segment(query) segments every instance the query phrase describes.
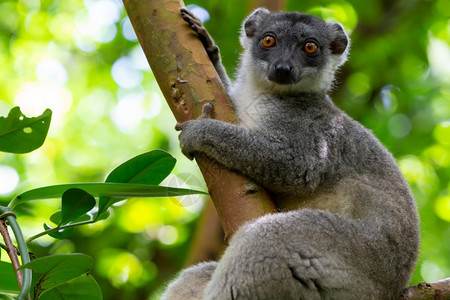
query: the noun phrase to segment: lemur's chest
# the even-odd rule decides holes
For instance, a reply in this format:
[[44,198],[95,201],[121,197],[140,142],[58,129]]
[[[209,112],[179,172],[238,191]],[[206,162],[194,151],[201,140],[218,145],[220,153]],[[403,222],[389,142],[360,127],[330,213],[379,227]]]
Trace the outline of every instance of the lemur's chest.
[[265,104],[261,99],[250,94],[242,93],[233,98],[233,103],[237,116],[239,120],[239,124],[244,127],[251,129],[255,129],[261,127],[263,124],[263,116],[268,113],[268,109]]
[[[234,108],[239,120],[241,126],[251,129],[263,128],[267,127],[269,119],[272,119],[277,110],[277,105],[276,100],[266,96],[256,95],[252,93],[242,90],[232,95],[233,103]],[[268,116],[273,116],[271,118]]]

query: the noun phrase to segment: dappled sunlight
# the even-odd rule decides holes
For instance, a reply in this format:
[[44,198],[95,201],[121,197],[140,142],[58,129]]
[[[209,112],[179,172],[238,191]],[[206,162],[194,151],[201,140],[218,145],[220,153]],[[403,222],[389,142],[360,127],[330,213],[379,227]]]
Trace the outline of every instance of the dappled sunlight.
[[420,272],[425,281],[433,282],[434,281],[440,280],[446,276],[445,272],[440,268],[439,264],[430,260],[427,260],[422,263],[420,270]]
[[315,6],[309,9],[307,13],[315,15],[327,21],[333,21],[340,22],[346,29],[350,33],[354,30],[358,22],[358,16],[354,8],[351,3],[345,1],[341,1],[338,3],[333,3],[326,5]]
[[450,196],[446,194],[446,196],[439,197],[436,201],[434,206],[436,215],[442,219],[448,222],[450,222]]
[[38,63],[36,67],[36,74],[39,80],[43,82],[47,81],[56,83],[62,85],[67,82],[68,76],[66,69],[63,64],[59,61],[51,58],[47,58]]
[[428,55],[428,59],[430,63],[431,70],[434,76],[444,82],[450,83],[450,48],[449,44],[444,41],[432,36],[430,38],[428,47],[427,51]]
[[19,183],[19,176],[16,170],[13,168],[6,165],[1,165],[0,163],[0,196],[8,196],[15,190]]
[[114,80],[120,87],[125,88],[133,88],[138,86],[141,84],[143,77],[142,73],[137,69],[134,66],[133,62],[130,58],[126,57],[121,57],[114,63],[111,70],[111,74]]
[[174,244],[177,240],[179,236],[179,234],[175,226],[167,225],[162,227],[161,227],[158,232],[158,239],[162,244],[169,245]]
[[450,120],[442,122],[436,126],[433,132],[433,135],[436,140],[441,144],[446,146],[450,146]]
[[71,107],[72,103],[72,97],[70,91],[58,84],[50,82],[43,82],[39,82],[27,83],[23,83],[15,99],[14,104],[21,107],[24,114],[34,116],[40,115],[46,108],[50,108],[53,112],[52,117],[52,125],[49,131],[49,136],[51,136],[58,133],[61,128],[59,126],[63,125],[65,115]]
[[399,159],[398,162],[400,169],[405,177],[412,187],[417,187],[425,194],[430,194],[438,185],[440,183],[438,178],[432,165],[418,157],[412,155],[408,155]]
[[76,15],[75,20],[74,42],[77,47],[81,50],[88,53],[95,51],[98,47],[97,43],[109,43],[114,39],[117,33],[117,29],[115,25],[120,19],[120,7],[117,2],[106,0],[102,0],[100,1],[91,1],[87,2],[87,9],[81,11]]
[[118,249],[107,248],[101,251],[99,255],[98,263],[96,267],[97,271],[104,276],[110,279],[112,286],[119,287],[128,283],[138,286],[156,276],[156,268],[150,268],[144,269],[138,258],[134,255],[128,252]]
[[187,222],[196,216],[196,215],[189,212],[183,207],[173,204],[172,199],[168,198],[137,199],[129,199],[120,209],[117,213],[117,222],[120,227],[127,231],[136,233],[145,230],[149,226],[153,228],[155,227],[162,227],[168,224],[179,222]]
[[125,17],[122,21],[121,25],[122,33],[123,37],[128,40],[133,42],[137,41],[137,37],[135,32],[130,21],[128,17]]

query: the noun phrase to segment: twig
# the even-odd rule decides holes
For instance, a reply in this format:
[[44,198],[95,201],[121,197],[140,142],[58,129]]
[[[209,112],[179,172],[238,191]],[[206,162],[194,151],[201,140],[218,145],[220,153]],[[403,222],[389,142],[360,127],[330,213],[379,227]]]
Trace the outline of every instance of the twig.
[[20,269],[20,263],[18,257],[18,253],[17,249],[13,244],[7,228],[6,223],[4,219],[0,219],[0,232],[6,245],[7,249],[6,251],[10,259],[14,269],[18,284],[20,289],[22,288],[23,280],[23,274],[21,270]]
[[29,291],[30,291],[32,279],[32,274],[31,269],[20,270],[20,264],[18,258],[18,253],[17,249],[13,244],[6,225],[6,219],[13,232],[21,255],[22,265],[24,265],[30,262],[29,253],[20,228],[15,218],[16,217],[14,213],[6,207],[0,206],[0,232],[6,244],[6,250],[9,256],[20,288],[20,292],[17,298],[19,300],[30,299]]
[[26,242],[27,244],[31,242],[36,239],[48,234],[62,230],[72,228],[83,225],[95,223],[94,222],[97,220],[93,219],[91,220],[83,221],[75,223],[67,224],[68,225],[63,225],[46,230],[39,233],[27,239]]

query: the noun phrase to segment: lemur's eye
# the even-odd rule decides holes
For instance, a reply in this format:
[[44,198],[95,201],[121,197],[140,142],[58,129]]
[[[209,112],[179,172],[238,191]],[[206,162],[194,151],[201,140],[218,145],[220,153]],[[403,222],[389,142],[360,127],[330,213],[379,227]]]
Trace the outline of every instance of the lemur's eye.
[[276,42],[276,38],[271,35],[267,35],[263,37],[262,41],[262,45],[267,48],[269,48],[275,46]]
[[318,47],[316,43],[309,41],[311,42],[307,42],[304,46],[303,49],[306,53],[310,54],[314,54],[318,49]]

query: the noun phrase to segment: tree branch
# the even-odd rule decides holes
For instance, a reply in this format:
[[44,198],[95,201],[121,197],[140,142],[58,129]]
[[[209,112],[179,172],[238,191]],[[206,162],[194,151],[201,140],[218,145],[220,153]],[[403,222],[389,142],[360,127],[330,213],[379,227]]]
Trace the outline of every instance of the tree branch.
[[442,299],[442,300],[446,299],[450,299],[450,277],[445,279],[430,283],[424,282],[419,283],[418,285],[412,286],[404,290],[401,300],[413,300]]
[[16,277],[19,287],[21,290],[23,283],[23,274],[21,270],[20,269],[20,263],[18,257],[18,253],[17,249],[12,242],[11,238],[8,231],[5,220],[4,219],[0,219],[0,233],[6,245],[7,249],[6,251],[11,261]]
[[[155,77],[177,121],[181,122],[199,117],[204,102],[211,100],[214,104],[214,117],[227,122],[236,122],[236,118],[229,100],[219,78],[202,45],[196,35],[182,18],[180,12],[180,7],[184,6],[183,1],[169,0],[123,0],[127,12]],[[274,211],[275,207],[265,190],[249,188],[252,184],[243,176],[230,172],[204,156],[196,156],[197,161],[221,220],[225,233],[226,240],[245,222]]]

